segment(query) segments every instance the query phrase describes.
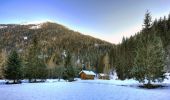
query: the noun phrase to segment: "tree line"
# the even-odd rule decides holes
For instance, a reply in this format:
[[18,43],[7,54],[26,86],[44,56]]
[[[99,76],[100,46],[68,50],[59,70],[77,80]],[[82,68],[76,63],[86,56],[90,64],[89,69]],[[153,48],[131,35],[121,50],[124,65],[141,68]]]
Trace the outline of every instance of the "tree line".
[[[13,80],[12,84],[13,83],[16,84],[21,82],[22,79],[28,79],[30,83],[35,82],[44,82],[48,77],[48,72],[49,70],[46,63],[45,63],[44,59],[39,57],[40,51],[41,51],[38,45],[38,40],[37,36],[34,36],[31,47],[30,47],[28,55],[25,55],[29,57],[25,57],[28,59],[23,59],[23,57],[19,55],[18,51],[15,49],[11,50],[10,54],[8,56],[4,67],[3,68],[3,74],[4,78],[9,80]],[[71,52],[67,52],[67,54],[64,58],[64,66],[60,67],[57,67],[57,69],[54,69],[56,75],[59,80],[62,78],[66,80],[73,81],[76,74],[76,70],[74,68],[72,64],[72,57],[70,53]],[[8,81],[7,83],[9,83]],[[38,80],[40,81],[37,81]]]
[[[96,68],[97,72],[102,72],[103,66],[103,64],[99,64],[102,59],[102,55],[103,56],[108,52],[109,52],[113,45],[113,44],[94,38],[90,36],[84,35],[78,32],[74,31],[71,30],[61,25],[54,23],[53,23],[48,22],[41,25],[41,28],[37,29],[31,29],[29,28],[36,25],[16,25],[11,24],[4,25],[8,27],[0,29],[0,71],[4,64],[6,63],[4,63],[11,50],[15,48],[19,55],[22,59],[25,62],[22,62],[26,65],[24,66],[29,65],[28,61],[33,59],[30,59],[32,54],[38,52],[37,56],[40,60],[41,58],[41,62],[45,63],[48,69],[48,73],[47,77],[50,78],[57,78],[58,76],[55,72],[59,70],[63,70],[64,64],[64,60],[62,54],[65,49],[68,52],[70,52],[72,60],[72,64],[75,68],[76,69],[76,73],[80,70],[82,69],[82,65],[86,67],[95,71]],[[34,37],[37,36],[38,42],[37,46],[36,44],[38,50],[34,50],[33,45]],[[1,71],[0,72],[0,78],[2,78]],[[32,56],[35,61],[37,59],[33,56]],[[33,75],[37,77],[39,75]],[[91,68],[87,67],[91,66]],[[24,76],[28,76],[30,75],[26,75]]]
[[143,29],[135,35],[128,38],[123,37],[122,42],[114,47],[113,48],[110,53],[112,59],[111,62],[112,65],[116,70],[118,77],[123,80],[125,79],[134,78],[140,82],[145,83],[147,82],[147,86],[151,84],[151,82],[157,82],[155,81],[161,82],[163,81],[165,77],[164,73],[168,71],[168,67],[169,67],[168,63],[170,59],[166,59],[170,56],[169,49],[170,42],[169,44],[170,36],[170,14],[168,18],[164,17],[163,20],[161,17],[159,20],[155,19],[152,23],[152,19],[151,14],[148,10],[145,15],[143,27]]

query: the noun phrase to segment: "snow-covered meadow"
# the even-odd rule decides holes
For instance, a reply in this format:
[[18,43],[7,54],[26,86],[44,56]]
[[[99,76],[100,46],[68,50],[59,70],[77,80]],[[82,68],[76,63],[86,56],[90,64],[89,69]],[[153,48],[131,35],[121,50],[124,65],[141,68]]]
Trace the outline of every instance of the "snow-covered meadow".
[[123,81],[119,80],[98,80],[100,79],[92,80],[85,80],[77,79],[77,81],[71,82],[66,82],[62,79],[59,83],[58,80],[48,80],[44,83],[28,83],[26,82],[21,84],[7,85],[3,84],[4,80],[0,80],[0,100],[170,100],[170,80],[165,80],[162,84],[168,87],[166,87],[154,89],[143,89],[138,87],[139,83],[137,81],[130,79],[132,80],[127,80]]

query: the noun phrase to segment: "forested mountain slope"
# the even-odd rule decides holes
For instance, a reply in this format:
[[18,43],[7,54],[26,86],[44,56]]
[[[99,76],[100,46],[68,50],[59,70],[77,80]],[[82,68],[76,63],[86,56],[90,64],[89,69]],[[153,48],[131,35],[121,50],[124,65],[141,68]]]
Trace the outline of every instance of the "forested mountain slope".
[[48,64],[52,66],[54,64],[49,64],[50,63],[58,64],[58,65],[63,61],[61,61],[64,50],[71,52],[71,53],[73,57],[74,63],[77,62],[83,64],[81,63],[87,64],[87,63],[93,66],[95,66],[98,61],[102,55],[103,56],[105,53],[109,52],[113,45],[113,44],[101,40],[90,36],[84,35],[78,32],[76,32],[56,23],[46,22],[47,23],[37,24],[22,25],[14,24],[0,24],[0,52],[2,57],[5,53],[7,56],[9,52],[13,49],[17,49],[20,54],[24,58],[26,59],[29,49],[33,42],[32,42],[34,37],[37,37],[38,43],[37,45],[40,51],[39,53],[39,57],[45,59],[45,62]]

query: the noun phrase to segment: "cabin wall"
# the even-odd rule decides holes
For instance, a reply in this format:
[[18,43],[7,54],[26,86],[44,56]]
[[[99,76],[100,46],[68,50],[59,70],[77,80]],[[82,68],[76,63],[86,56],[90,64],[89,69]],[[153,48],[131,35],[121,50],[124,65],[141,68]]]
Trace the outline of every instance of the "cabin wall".
[[94,80],[94,77],[96,76],[92,75],[86,75],[85,73],[81,73],[80,75],[81,79],[86,80],[86,79],[90,79]]

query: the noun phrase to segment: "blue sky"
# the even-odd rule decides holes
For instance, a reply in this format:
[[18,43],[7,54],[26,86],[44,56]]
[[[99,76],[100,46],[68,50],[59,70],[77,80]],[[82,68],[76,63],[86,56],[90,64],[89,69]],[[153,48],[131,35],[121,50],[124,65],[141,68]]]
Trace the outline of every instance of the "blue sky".
[[170,0],[0,0],[0,22],[1,24],[6,23],[20,23],[18,24],[27,23],[31,23],[47,21],[53,21],[66,26],[71,29],[76,30],[74,31],[79,31],[84,34],[90,35],[96,37],[113,43],[117,43],[121,42],[121,38],[124,36],[128,37],[131,35],[133,35],[141,29],[143,22],[144,15],[147,9],[152,13],[153,20],[155,18],[163,17],[165,15],[167,16],[170,12]]

